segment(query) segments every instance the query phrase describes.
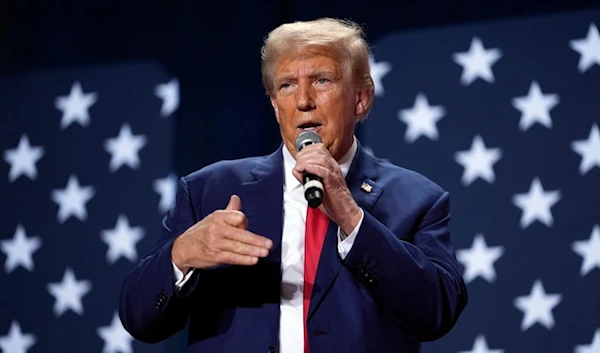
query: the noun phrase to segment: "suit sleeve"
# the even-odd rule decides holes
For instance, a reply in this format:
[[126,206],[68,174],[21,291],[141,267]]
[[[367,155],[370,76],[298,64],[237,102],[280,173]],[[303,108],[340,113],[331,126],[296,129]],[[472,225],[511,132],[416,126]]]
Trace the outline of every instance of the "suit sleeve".
[[[449,210],[449,194],[445,191],[427,211],[418,226],[412,231],[390,220],[387,227],[365,210],[363,221],[352,248],[345,259],[345,265],[370,292],[374,298],[401,327],[420,341],[430,341],[440,338],[452,328],[467,303],[467,291],[451,244],[448,224],[450,219]],[[389,219],[393,220],[394,216],[388,212]]]
[[119,305],[119,316],[124,327],[135,339],[148,343],[155,343],[163,340],[184,328],[188,318],[186,311],[186,299],[194,290],[198,282],[199,274],[196,270],[184,287],[180,291],[176,286],[176,280],[171,257],[171,249],[175,238],[197,222],[191,201],[188,186],[182,177],[178,183],[175,203],[165,216],[162,223],[163,227],[161,235],[156,245],[125,278],[122,283]]

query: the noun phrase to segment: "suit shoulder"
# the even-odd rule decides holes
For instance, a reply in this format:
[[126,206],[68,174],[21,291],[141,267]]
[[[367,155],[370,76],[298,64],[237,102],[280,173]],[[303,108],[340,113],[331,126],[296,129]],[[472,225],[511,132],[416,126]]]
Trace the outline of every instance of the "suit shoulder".
[[182,177],[183,180],[188,184],[194,184],[201,183],[212,180],[236,180],[241,181],[249,178],[251,170],[256,166],[265,160],[266,156],[256,156],[230,160],[223,160],[215,162],[205,166]]
[[405,195],[408,194],[420,195],[421,197],[425,196],[433,201],[436,200],[446,192],[443,187],[428,177],[416,171],[381,160],[377,160],[377,164],[381,178],[385,181],[386,188],[400,188]]

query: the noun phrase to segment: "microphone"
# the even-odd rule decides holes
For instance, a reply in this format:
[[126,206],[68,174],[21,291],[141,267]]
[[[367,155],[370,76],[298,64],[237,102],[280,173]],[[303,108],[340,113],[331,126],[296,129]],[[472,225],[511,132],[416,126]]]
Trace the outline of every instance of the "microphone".
[[[321,178],[304,170],[303,175],[304,195],[309,207],[316,208],[322,203],[324,196],[324,189]],[[297,136],[295,143],[296,152],[300,152],[305,146],[316,143],[322,143],[322,140],[316,132],[310,131],[303,131]]]

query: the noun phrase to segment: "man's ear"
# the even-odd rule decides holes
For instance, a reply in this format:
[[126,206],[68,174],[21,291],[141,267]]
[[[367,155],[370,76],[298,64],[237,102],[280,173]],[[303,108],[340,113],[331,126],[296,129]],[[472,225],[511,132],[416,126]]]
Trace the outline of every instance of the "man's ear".
[[368,113],[373,105],[374,99],[374,90],[364,87],[363,87],[358,90],[356,94],[355,105],[355,115],[361,119],[365,117]]

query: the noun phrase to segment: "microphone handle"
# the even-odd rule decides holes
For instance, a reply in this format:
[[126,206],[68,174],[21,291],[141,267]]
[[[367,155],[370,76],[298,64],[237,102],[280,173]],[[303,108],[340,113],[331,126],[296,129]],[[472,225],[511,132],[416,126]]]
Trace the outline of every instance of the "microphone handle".
[[308,206],[312,208],[317,208],[323,202],[324,194],[324,187],[322,182],[322,178],[310,173],[304,171],[303,174],[305,197],[308,203]]

